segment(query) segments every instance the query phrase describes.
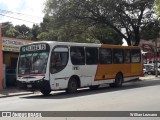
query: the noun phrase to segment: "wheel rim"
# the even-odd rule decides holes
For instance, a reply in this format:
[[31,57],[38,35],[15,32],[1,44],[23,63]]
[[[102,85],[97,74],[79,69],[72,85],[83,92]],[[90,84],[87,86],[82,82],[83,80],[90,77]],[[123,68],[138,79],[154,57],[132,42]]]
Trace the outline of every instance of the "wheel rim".
[[71,82],[71,87],[70,85],[71,89],[71,90],[75,90],[77,87],[76,88],[76,83],[75,82]]
[[70,80],[69,87],[69,92],[72,92],[70,93],[75,92],[76,92],[77,88],[77,82],[73,80],[71,82]]

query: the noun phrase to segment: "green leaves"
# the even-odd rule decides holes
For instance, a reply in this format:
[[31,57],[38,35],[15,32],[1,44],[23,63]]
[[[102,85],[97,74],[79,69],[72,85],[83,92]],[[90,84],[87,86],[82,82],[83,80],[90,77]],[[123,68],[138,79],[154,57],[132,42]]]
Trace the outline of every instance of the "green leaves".
[[[106,41],[113,41],[113,42],[110,43],[117,44],[115,41],[121,41],[122,43],[122,38],[123,38],[127,41],[128,45],[132,45],[131,43],[135,43],[133,45],[138,45],[140,41],[140,31],[142,27],[153,19],[154,7],[154,0],[119,0],[121,1],[113,0],[47,0],[46,5],[45,11],[46,15],[50,16],[53,20],[52,22],[53,26],[48,28],[50,30],[56,30],[58,34],[58,38],[62,38],[65,42],[66,41],[79,38],[77,37],[78,35],[80,40],[81,39],[85,37],[79,37],[82,35],[86,37],[86,36],[90,36],[91,38],[95,38],[101,42],[106,44]],[[97,33],[97,25],[101,25],[106,26],[106,29],[110,28],[111,30],[112,28],[112,35],[109,35],[105,32],[104,28],[98,28],[99,29],[104,30],[104,31],[100,33],[103,33],[103,41],[100,36],[98,31]],[[95,35],[91,34],[93,31],[93,27],[95,32]],[[125,33],[121,31],[122,28],[125,29]],[[121,36],[115,38],[116,35]],[[64,37],[61,36],[66,36]]]

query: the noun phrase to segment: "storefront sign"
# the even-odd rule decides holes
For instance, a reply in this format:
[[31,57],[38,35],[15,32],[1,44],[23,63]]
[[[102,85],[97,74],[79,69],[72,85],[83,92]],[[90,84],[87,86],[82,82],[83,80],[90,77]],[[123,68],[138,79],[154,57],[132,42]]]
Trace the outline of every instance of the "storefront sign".
[[2,50],[5,51],[19,52],[20,51],[20,47],[23,45],[27,44],[32,41],[25,40],[21,40],[13,39],[15,40],[10,39],[2,38]]

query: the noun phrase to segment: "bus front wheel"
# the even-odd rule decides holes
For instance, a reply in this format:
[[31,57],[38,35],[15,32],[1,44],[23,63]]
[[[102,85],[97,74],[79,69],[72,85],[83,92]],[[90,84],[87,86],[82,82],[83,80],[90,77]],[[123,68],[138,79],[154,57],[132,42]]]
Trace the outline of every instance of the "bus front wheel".
[[50,94],[51,90],[40,90],[40,91],[44,96],[48,96]]
[[76,79],[74,77],[70,79],[68,84],[68,88],[66,90],[67,93],[75,93],[76,92],[78,87],[78,83]]
[[115,82],[108,85],[110,85],[110,87],[121,87],[123,82],[123,75],[120,73],[118,73],[115,78]]

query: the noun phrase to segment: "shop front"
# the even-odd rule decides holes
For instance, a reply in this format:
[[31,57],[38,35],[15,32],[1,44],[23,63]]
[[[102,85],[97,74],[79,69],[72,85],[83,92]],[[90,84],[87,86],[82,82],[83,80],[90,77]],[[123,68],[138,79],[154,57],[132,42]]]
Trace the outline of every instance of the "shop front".
[[18,39],[14,38],[2,37],[2,47],[3,67],[4,74],[3,75],[3,88],[13,86],[17,85],[16,84],[16,72],[17,62],[19,54],[20,46],[30,43],[32,41],[28,40]]

